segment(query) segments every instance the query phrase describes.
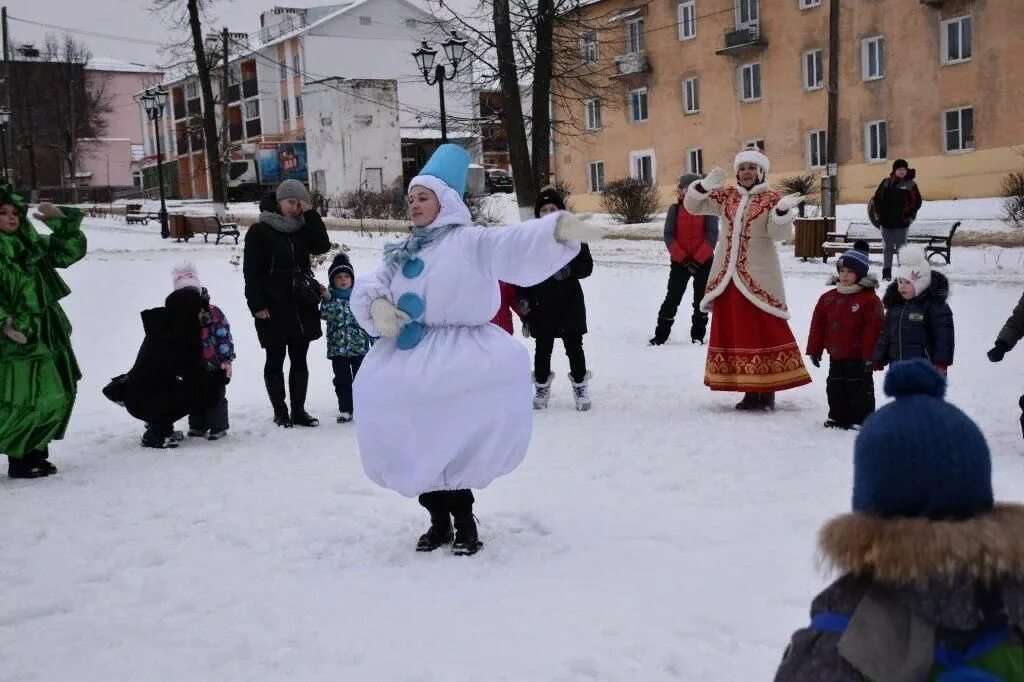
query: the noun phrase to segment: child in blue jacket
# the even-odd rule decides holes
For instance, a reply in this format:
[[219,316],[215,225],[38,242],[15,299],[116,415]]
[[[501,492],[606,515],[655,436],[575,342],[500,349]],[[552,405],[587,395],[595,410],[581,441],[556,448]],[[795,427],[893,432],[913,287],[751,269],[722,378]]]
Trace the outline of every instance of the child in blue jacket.
[[324,289],[320,316],[326,321],[327,345],[327,356],[332,362],[334,377],[334,385],[339,407],[338,423],[347,423],[353,420],[353,408],[352,385],[364,357],[374,342],[372,337],[360,327],[350,308],[349,301],[355,277],[353,268],[347,255],[339,253],[332,263],[329,273],[330,288]]

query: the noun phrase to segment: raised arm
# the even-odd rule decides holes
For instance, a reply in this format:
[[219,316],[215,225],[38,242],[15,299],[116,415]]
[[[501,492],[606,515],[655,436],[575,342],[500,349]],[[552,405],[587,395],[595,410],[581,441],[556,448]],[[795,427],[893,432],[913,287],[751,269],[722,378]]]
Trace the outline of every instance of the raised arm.
[[545,280],[570,262],[580,251],[581,243],[573,241],[560,241],[555,237],[558,220],[564,213],[560,212],[516,225],[496,228],[470,226],[457,230],[450,238],[457,238],[468,261],[486,278],[504,281],[520,286],[532,286]]
[[[82,259],[86,255],[87,245],[87,238],[80,228],[85,214],[82,210],[68,206],[54,207],[42,203],[39,216],[52,232],[47,241],[47,256],[51,265],[56,268],[66,268]],[[44,210],[48,206],[56,211]]]

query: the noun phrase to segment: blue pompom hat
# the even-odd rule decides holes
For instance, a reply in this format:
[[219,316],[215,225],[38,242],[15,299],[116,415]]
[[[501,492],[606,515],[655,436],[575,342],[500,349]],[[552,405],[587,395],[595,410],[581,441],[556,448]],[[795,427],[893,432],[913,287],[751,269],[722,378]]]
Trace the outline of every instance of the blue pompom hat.
[[431,176],[439,179],[452,189],[461,197],[465,192],[468,169],[471,160],[469,154],[463,147],[453,144],[442,144],[434,153],[418,175],[423,176]]
[[870,263],[868,254],[856,249],[851,249],[844,252],[839,258],[836,265],[837,269],[846,268],[856,273],[858,277],[858,281],[867,276],[869,269]]
[[924,359],[893,363],[885,378],[884,392],[896,400],[882,407],[865,421],[856,441],[854,459],[853,510],[881,517],[923,517],[935,520],[963,520],[991,510],[993,506],[990,451],[984,437],[977,425],[960,409],[944,400],[947,379]]

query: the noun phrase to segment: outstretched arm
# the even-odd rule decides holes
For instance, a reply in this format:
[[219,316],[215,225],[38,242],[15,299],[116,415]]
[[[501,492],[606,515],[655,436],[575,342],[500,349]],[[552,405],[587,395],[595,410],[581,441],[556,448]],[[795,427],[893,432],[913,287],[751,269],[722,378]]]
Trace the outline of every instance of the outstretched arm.
[[462,228],[449,237],[458,239],[468,261],[473,264],[484,277],[508,282],[520,286],[531,286],[543,281],[569,263],[580,251],[580,243],[573,241],[559,241],[556,237],[556,228],[561,212],[515,225],[496,228],[486,228],[475,226]]

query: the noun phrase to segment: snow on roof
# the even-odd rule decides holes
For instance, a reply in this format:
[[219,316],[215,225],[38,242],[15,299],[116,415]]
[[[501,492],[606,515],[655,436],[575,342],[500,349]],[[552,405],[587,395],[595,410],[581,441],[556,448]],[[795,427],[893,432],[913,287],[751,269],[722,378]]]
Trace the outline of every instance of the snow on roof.
[[86,65],[87,70],[127,73],[135,73],[162,74],[161,70],[155,67],[108,57],[92,57]]

